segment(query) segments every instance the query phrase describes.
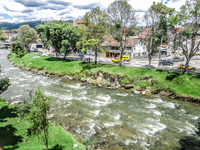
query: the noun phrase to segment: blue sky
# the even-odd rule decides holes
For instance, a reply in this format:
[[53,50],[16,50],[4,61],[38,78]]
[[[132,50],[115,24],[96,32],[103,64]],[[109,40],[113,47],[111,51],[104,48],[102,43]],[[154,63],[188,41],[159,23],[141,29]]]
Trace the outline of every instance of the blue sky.
[[[101,9],[105,9],[115,0],[0,0],[0,21],[17,22],[29,21],[38,20],[71,20],[83,17],[85,13],[89,11],[99,5]],[[135,10],[137,14],[141,18],[151,5],[152,5],[153,1],[158,2],[162,2],[168,6],[174,8],[178,11],[179,7],[185,3],[185,0],[128,0],[128,3],[132,5],[132,6]]]

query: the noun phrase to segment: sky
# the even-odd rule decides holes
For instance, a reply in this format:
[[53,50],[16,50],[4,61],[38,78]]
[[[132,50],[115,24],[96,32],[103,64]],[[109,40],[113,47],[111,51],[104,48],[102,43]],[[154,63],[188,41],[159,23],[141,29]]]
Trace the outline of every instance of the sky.
[[[104,10],[115,0],[0,0],[0,22],[11,22],[15,23],[27,21],[41,20],[45,21],[46,20],[69,20],[80,19],[85,15],[84,14],[99,5],[102,10]],[[137,15],[141,18],[148,9],[153,3],[153,1],[157,2],[161,2],[169,7],[174,8],[177,10],[184,4],[185,4],[185,0],[128,0],[128,3],[132,5],[132,6],[136,12]]]

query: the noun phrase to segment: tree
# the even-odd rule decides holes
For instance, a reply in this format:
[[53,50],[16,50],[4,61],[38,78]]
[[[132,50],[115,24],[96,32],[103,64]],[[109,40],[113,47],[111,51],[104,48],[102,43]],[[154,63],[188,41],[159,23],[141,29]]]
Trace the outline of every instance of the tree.
[[[183,53],[184,57],[185,55],[186,60],[184,72],[188,72],[188,66],[191,59],[196,54],[200,47],[200,41],[196,39],[200,34],[199,35],[200,28],[199,23],[200,25],[200,1],[198,0],[187,0],[185,5],[181,7],[181,9],[179,15],[185,20],[181,20],[182,25],[186,28],[185,29],[179,32],[179,35],[178,40],[182,49]],[[184,16],[185,15],[187,16]]]
[[[89,40],[86,41],[86,46],[90,48],[91,48],[95,55],[95,65],[97,62],[97,54],[99,50],[100,52],[101,42],[102,44],[104,37],[103,39],[105,32],[105,14],[101,11],[99,7],[96,7],[89,12],[88,11],[84,17],[85,23],[85,24],[87,28],[87,32],[91,35],[90,36]],[[85,36],[84,34],[83,36]],[[85,37],[84,38],[85,40]]]
[[[132,33],[133,29],[136,25],[136,21],[137,17],[134,10],[131,6],[126,0],[116,0],[108,6],[107,13],[107,19],[106,17],[107,22],[109,25],[109,30],[113,38],[119,42],[120,43],[120,47],[121,55],[122,56],[124,52],[126,42],[126,38]],[[120,60],[119,65],[121,65],[122,61],[122,57],[120,57]]]
[[79,33],[77,28],[66,22],[62,21],[52,21],[50,22],[46,22],[44,25],[42,24],[36,27],[37,32],[39,33],[41,38],[45,45],[49,44],[50,42],[55,49],[56,53],[59,53],[64,52],[64,58],[62,59],[65,59],[66,55],[73,49],[75,49],[76,41],[77,43]]
[[48,132],[49,126],[49,121],[47,119],[47,115],[49,111],[49,105],[50,97],[49,97],[45,95],[44,94],[39,87],[38,87],[36,91],[35,92],[35,96],[33,96],[33,107],[30,113],[29,122],[31,123],[31,127],[29,129],[29,135],[35,135],[41,138],[46,146],[46,149],[48,150],[48,138],[49,130]]
[[12,33],[17,34],[19,30],[20,29],[14,29],[13,28]]
[[19,56],[20,57],[24,56],[25,52],[24,47],[22,44],[22,42],[21,44],[18,40],[17,42],[13,42],[11,45],[11,52],[12,52]]
[[64,28],[62,30],[63,33],[62,38],[62,47],[60,51],[63,53],[64,53],[64,58],[62,59],[65,59],[66,55],[71,52],[71,51],[76,49],[76,42],[77,42],[79,38],[79,34],[78,30],[79,32],[78,28],[73,27],[73,26],[69,24]]
[[8,86],[10,85],[9,82],[9,78],[7,77],[0,79],[0,94],[6,90],[7,90]]
[[20,39],[20,40],[26,49],[26,50],[30,50],[30,46],[31,46],[30,44],[36,41],[37,35],[35,29],[32,28],[28,25],[23,25],[21,26],[20,26],[19,30],[18,35]]
[[179,44],[178,43],[177,38],[178,34],[177,30],[178,26],[180,23],[180,18],[178,14],[174,14],[176,15],[172,15],[169,19],[168,17],[169,26],[172,27],[172,32],[174,39],[173,40],[173,44],[172,49],[173,47],[173,52],[175,53],[177,49]]
[[[145,21],[147,26],[150,27],[150,31],[146,37],[143,40],[147,42],[147,49],[148,53],[149,67],[148,67],[150,70],[151,60],[153,55],[159,51],[158,47],[160,46],[160,48],[162,47],[162,43],[167,43],[167,17],[169,17],[174,11],[174,9],[170,8],[169,8],[161,3],[157,3],[156,5],[155,1],[151,6],[147,12],[144,16],[144,21]],[[160,60],[160,52],[159,54],[159,62]],[[161,63],[158,63],[158,69],[160,64]]]
[[91,36],[89,32],[88,33],[88,29],[87,26],[83,23],[84,24],[80,24],[78,27],[79,31],[79,39],[76,43],[76,48],[77,50],[82,52],[83,53],[87,52],[86,51],[85,46],[86,41],[90,39]]

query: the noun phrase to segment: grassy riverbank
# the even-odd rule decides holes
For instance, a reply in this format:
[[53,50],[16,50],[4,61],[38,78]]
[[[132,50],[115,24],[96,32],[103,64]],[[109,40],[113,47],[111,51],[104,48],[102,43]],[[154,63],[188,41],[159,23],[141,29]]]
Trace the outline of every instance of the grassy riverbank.
[[[95,83],[95,78],[94,74],[101,70],[105,76],[108,74],[112,76],[118,75],[121,78],[120,83],[121,85],[130,84],[134,84],[134,89],[140,88],[144,89],[148,87],[152,91],[165,91],[170,92],[176,95],[176,96],[189,97],[200,99],[200,94],[199,90],[200,86],[200,74],[189,73],[187,74],[182,74],[182,72],[170,71],[159,70],[153,69],[149,70],[145,68],[128,67],[122,66],[108,65],[98,64],[96,65],[92,63],[79,61],[67,60],[63,60],[59,58],[54,58],[47,56],[40,57],[38,54],[28,54],[21,58],[17,57],[12,53],[8,56],[12,62],[20,67],[25,68],[37,69],[38,70],[47,73],[51,73],[63,75],[68,75],[84,79],[91,78]],[[93,77],[90,75],[93,74]]]
[[[34,137],[29,138],[27,142],[23,142],[25,137],[26,128],[27,124],[25,119],[19,117],[17,113],[16,112],[17,109],[15,107],[11,107],[7,104],[4,102],[0,102],[0,134],[1,132],[0,141],[0,149],[2,148],[6,150],[7,149],[11,149],[28,150],[26,149],[33,150],[41,150],[46,149],[46,148],[42,141]],[[74,149],[81,150],[85,150],[85,149],[84,145],[78,142],[73,139],[72,135],[62,129],[62,127],[56,127],[53,125],[51,125],[49,131],[49,149],[65,149],[69,150]],[[77,148],[73,148],[74,144],[77,144]]]

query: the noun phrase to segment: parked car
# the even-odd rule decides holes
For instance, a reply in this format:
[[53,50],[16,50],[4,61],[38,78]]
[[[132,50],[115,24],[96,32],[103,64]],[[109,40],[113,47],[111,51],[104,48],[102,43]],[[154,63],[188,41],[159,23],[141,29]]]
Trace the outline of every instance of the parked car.
[[183,60],[179,57],[174,57],[170,59],[171,61],[176,62],[182,61]]
[[[128,55],[122,55],[122,60],[126,61],[130,61],[130,56]],[[119,55],[119,60],[121,57],[121,55]]]
[[160,65],[173,65],[173,62],[172,61],[168,59],[169,60],[160,60],[159,64],[160,62]]
[[[118,63],[120,62],[120,59],[116,57],[117,58],[113,58],[112,61]],[[122,61],[123,61],[123,60],[122,59]]]
[[78,54],[79,57],[83,57],[83,54],[81,53]]
[[[179,64],[178,67],[178,69],[185,69],[185,65],[183,64]],[[188,65],[188,70],[196,70],[196,67],[191,67],[193,66]]]
[[34,49],[34,52],[38,52],[38,49]]

